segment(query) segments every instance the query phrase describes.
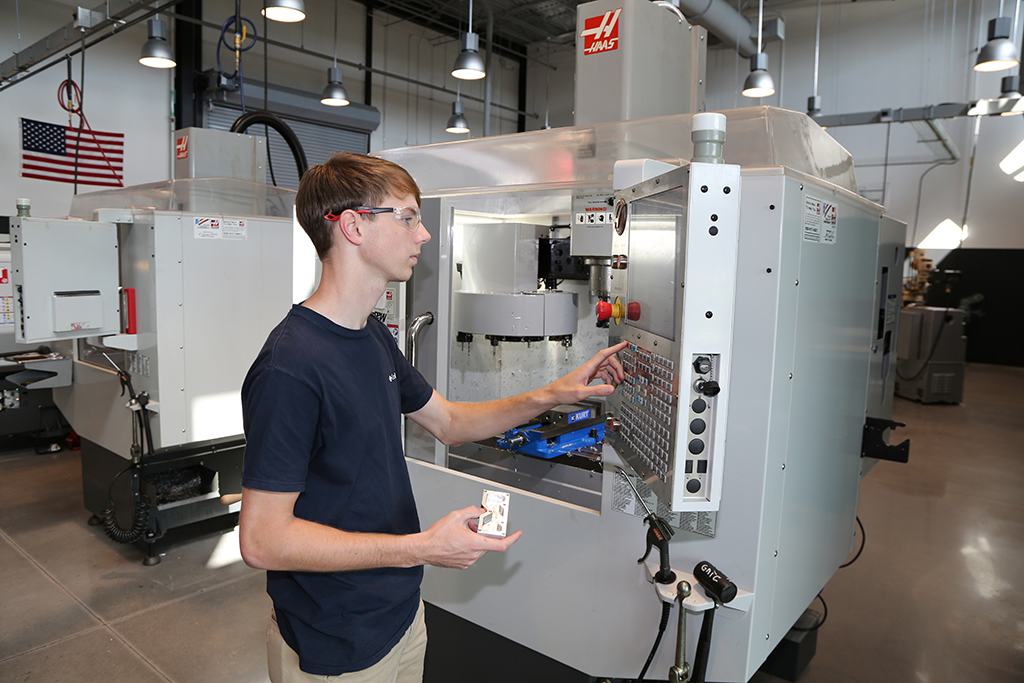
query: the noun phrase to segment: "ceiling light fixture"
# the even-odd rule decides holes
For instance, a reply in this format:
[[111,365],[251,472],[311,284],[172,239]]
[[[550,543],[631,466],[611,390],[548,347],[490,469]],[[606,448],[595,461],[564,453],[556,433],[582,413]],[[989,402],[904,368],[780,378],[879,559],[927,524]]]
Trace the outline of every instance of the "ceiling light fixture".
[[462,102],[458,99],[453,103],[452,114],[447,123],[446,132],[457,134],[464,134],[470,132],[468,121],[464,115]]
[[333,106],[337,107],[350,105],[350,101],[347,92],[342,83],[342,69],[337,67],[332,67],[328,69],[328,83],[322,92],[321,103],[328,106]]
[[328,106],[340,107],[349,105],[350,101],[347,92],[342,83],[342,69],[337,66],[337,45],[338,23],[338,0],[335,0],[334,33],[334,66],[328,69],[328,83],[322,93],[321,103]]
[[916,248],[921,249],[955,249],[959,247],[967,237],[967,230],[966,225],[962,228],[951,220],[947,218],[934,228],[929,234]]
[[[1010,17],[1000,16],[991,20],[988,25],[988,41],[980,50],[973,70],[984,72],[993,72],[1011,68],[1019,64],[1019,54],[1017,48],[1009,38],[1012,32]],[[1002,2],[1001,0],[999,12],[1002,16]]]
[[303,21],[306,16],[303,0],[267,0],[264,7],[260,12],[270,20],[286,23],[293,23]]
[[461,46],[461,51],[455,62],[451,75],[462,80],[479,80],[486,76],[484,61],[479,53],[479,36],[472,31],[472,0],[469,1],[468,31],[462,35]]
[[172,68],[176,66],[172,50],[167,40],[167,23],[155,16],[148,21],[148,40],[144,45],[140,54],[139,62],[147,67],[163,69]]
[[763,0],[759,1],[758,29],[758,52],[751,57],[751,72],[745,80],[742,92],[744,96],[752,98],[760,98],[770,96],[776,92],[773,80],[767,69],[768,59],[766,53],[762,52],[763,2]]

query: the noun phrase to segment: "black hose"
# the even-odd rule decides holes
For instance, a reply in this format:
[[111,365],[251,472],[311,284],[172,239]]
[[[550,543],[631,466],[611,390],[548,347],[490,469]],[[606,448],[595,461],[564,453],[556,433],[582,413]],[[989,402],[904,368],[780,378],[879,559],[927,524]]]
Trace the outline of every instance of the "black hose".
[[705,679],[709,658],[713,625],[714,615],[717,608],[717,603],[714,608],[705,611],[700,632],[698,639],[692,676],[689,683],[705,683]]
[[662,602],[662,614],[658,632],[654,644],[638,678],[636,679],[636,683],[642,682],[657,651],[667,626],[670,613],[671,604],[666,602]]
[[251,125],[264,124],[275,129],[282,136],[292,152],[297,168],[299,179],[303,176],[308,166],[306,155],[296,134],[284,121],[275,115],[265,111],[253,111],[242,114],[232,125],[229,132],[244,133]]

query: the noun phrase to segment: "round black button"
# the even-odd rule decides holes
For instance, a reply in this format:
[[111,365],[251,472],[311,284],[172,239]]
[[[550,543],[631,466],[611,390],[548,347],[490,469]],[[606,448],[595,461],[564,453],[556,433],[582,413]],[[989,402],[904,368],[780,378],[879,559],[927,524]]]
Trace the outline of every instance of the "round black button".
[[686,490],[690,493],[696,493],[700,490],[701,486],[700,480],[696,479],[689,479],[686,484]]
[[694,439],[689,442],[688,447],[689,452],[695,455],[702,453],[705,447],[704,442],[700,439]]
[[693,411],[698,414],[702,413],[707,407],[707,403],[701,398],[697,398],[692,405]]
[[704,420],[700,419],[694,419],[690,424],[690,431],[695,434],[702,434],[706,428],[706,424]]

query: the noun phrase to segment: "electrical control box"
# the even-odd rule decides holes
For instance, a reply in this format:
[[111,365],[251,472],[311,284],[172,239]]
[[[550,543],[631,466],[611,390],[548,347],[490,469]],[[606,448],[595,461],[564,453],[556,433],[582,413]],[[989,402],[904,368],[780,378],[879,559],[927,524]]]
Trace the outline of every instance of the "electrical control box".
[[12,280],[14,292],[15,341],[28,344],[111,334],[120,332],[119,259],[116,226],[111,223],[20,217],[13,220],[11,227]]

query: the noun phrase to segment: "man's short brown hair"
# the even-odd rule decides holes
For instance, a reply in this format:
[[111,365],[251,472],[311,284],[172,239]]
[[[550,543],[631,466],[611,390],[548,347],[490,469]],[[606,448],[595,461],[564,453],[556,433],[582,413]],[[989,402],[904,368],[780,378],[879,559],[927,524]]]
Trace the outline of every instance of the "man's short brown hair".
[[297,219],[310,238],[321,260],[325,259],[332,246],[332,230],[335,223],[324,219],[325,214],[339,214],[344,210],[362,206],[378,206],[390,195],[400,196],[413,195],[418,206],[420,202],[420,191],[410,174],[404,169],[393,162],[365,155],[343,152],[334,155],[323,164],[310,167],[302,176],[295,202]]

